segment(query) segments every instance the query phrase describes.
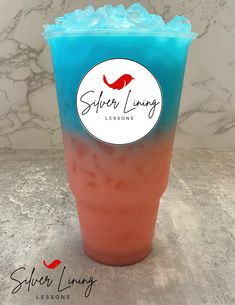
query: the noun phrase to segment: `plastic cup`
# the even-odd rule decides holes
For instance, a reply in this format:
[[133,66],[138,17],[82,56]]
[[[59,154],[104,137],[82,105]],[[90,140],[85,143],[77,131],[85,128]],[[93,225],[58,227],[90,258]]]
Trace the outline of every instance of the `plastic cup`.
[[[187,34],[171,33],[153,33],[146,31],[119,32],[115,31],[98,31],[80,32],[47,35],[47,39],[51,49],[54,69],[64,144],[65,155],[69,186],[76,199],[84,250],[91,258],[102,263],[110,265],[126,265],[135,263],[146,257],[151,251],[160,199],[167,186],[170,165],[183,81],[188,50],[190,44],[195,36],[191,33]],[[100,140],[90,134],[82,122],[77,110],[77,97],[79,85],[90,70],[105,61],[118,58],[130,60],[138,63],[150,71],[157,80],[162,92],[162,107],[160,117],[153,129],[147,135],[136,141],[125,145],[110,144]]]

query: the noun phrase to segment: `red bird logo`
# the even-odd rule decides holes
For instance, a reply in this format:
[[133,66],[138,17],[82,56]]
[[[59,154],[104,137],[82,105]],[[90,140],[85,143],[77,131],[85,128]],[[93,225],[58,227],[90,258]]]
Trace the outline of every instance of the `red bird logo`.
[[53,263],[48,264],[44,261],[46,260],[43,260],[43,263],[46,268],[50,269],[54,269],[58,267],[62,262],[63,261],[61,261],[57,259],[52,262]]
[[134,78],[129,74],[125,74],[122,76],[117,80],[113,83],[112,84],[108,83],[106,76],[104,74],[103,79],[104,83],[110,88],[114,89],[115,90],[120,90],[127,86],[133,79],[134,81]]

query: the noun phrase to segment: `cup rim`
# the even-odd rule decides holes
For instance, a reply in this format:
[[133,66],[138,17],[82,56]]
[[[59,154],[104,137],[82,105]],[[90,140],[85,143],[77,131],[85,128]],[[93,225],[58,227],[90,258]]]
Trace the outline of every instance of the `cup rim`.
[[80,36],[108,36],[106,35],[113,36],[143,36],[173,38],[184,38],[191,39],[193,40],[197,38],[198,34],[194,32],[184,32],[162,31],[157,31],[146,29],[134,29],[126,31],[118,29],[109,29],[111,30],[103,29],[84,30],[74,29],[75,30],[70,29],[66,31],[44,31],[42,35],[45,39],[61,37]]

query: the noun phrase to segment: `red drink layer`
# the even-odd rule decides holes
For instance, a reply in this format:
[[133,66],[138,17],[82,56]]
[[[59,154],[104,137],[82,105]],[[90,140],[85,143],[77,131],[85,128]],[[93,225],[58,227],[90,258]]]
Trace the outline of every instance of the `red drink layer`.
[[124,265],[134,263],[142,259],[151,251],[152,241],[160,199],[167,185],[174,135],[174,129],[166,134],[153,136],[136,143],[124,146],[116,146],[105,144],[88,137],[70,133],[64,131],[65,156],[67,165],[69,185],[76,198],[85,252],[94,259],[100,262],[113,265]]

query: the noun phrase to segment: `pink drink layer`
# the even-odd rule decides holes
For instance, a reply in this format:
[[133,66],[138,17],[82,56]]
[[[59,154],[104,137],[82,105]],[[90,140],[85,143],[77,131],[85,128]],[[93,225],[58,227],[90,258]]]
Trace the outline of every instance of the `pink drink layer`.
[[94,259],[105,264],[116,265],[125,265],[135,263],[147,256],[151,250],[152,242],[160,199],[167,186],[168,177],[175,131],[171,130],[170,132],[144,139],[142,142],[124,146],[111,146],[100,142],[88,137],[84,137],[63,131],[65,150],[65,155],[68,173],[69,185],[76,198],[85,252]]

